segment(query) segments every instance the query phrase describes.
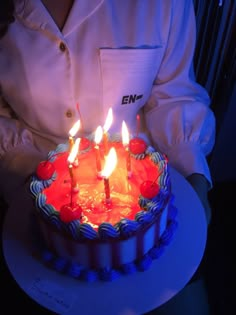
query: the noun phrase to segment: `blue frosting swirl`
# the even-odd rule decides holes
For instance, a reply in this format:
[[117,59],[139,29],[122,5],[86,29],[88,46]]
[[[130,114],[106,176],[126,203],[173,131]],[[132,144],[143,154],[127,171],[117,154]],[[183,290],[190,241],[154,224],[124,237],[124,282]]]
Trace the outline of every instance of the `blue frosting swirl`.
[[46,204],[46,197],[45,195],[40,193],[40,194],[37,195],[36,200],[36,207],[37,207],[44,218],[47,218],[51,216],[51,214],[56,213],[53,206],[49,204]]
[[98,271],[91,269],[90,270],[86,269],[81,272],[81,274],[80,279],[85,281],[88,282],[93,282],[99,279],[99,275]]
[[135,220],[141,224],[144,225],[147,223],[150,223],[154,218],[153,214],[151,212],[147,211],[141,211],[137,213],[135,217]]
[[155,151],[154,147],[153,147],[149,145],[146,150],[146,154],[149,155],[155,152]]
[[127,219],[121,219],[120,222],[115,225],[115,227],[119,228],[121,236],[128,237],[132,235],[140,226],[139,222]]
[[79,234],[82,239],[88,239],[93,240],[91,239],[96,239],[98,236],[97,232],[95,231],[91,225],[87,223],[82,223],[84,224],[80,224],[79,229]]
[[74,220],[70,222],[67,225],[67,232],[74,238],[72,239],[78,240],[80,237],[80,221],[78,220]]
[[169,219],[174,220],[176,219],[178,212],[177,208],[176,208],[172,203],[169,208],[169,214],[168,212],[169,218]]
[[57,177],[57,173],[55,172],[54,172],[51,178],[47,180],[43,180],[41,181],[43,185],[44,188],[46,188],[50,186],[53,182],[54,181],[55,181]]
[[121,268],[122,272],[125,274],[132,274],[136,272],[137,272],[137,267],[135,263],[133,262],[129,263],[127,263],[122,265]]
[[68,263],[66,259],[61,257],[57,257],[53,262],[53,267],[56,271],[63,272],[66,268],[67,263]]
[[143,256],[137,264],[137,267],[139,271],[144,271],[150,268],[150,267],[152,263],[152,258],[147,254]]
[[48,159],[51,161],[53,161],[57,158],[57,154],[67,152],[69,148],[69,144],[67,143],[61,143],[63,144],[59,144],[56,148],[57,149],[49,151],[48,155]]
[[178,225],[177,221],[170,221],[172,222],[168,222],[168,229],[165,230],[161,236],[160,243],[166,246],[169,245],[173,238],[174,233],[177,228]]
[[43,250],[41,254],[41,259],[42,257],[43,262],[47,263],[45,264],[52,262],[55,258],[54,254],[50,251],[48,250]]
[[152,152],[150,155],[150,159],[156,164],[163,162],[161,161],[165,162],[165,160],[164,160],[162,155],[159,153],[155,151],[156,152]]
[[164,252],[164,246],[160,244],[159,246],[156,246],[152,248],[149,252],[149,256],[153,259],[157,259],[162,256],[162,255]]
[[75,278],[79,278],[83,269],[83,267],[77,263],[70,263],[67,269],[67,274],[72,277]]
[[50,224],[51,224],[59,230],[61,230],[63,226],[61,225],[63,225],[62,222],[59,217],[59,214],[55,213],[53,214],[51,214],[49,218],[49,220]]
[[103,281],[112,281],[120,277],[121,274],[120,271],[114,269],[104,268],[103,269],[99,271],[99,278]]
[[105,222],[99,225],[98,232],[99,237],[103,240],[107,240],[111,238],[116,238],[120,235],[119,231],[116,227],[109,223]]
[[37,180],[33,180],[30,184],[30,190],[32,194],[33,194],[36,198],[38,194],[42,192],[43,188],[44,188],[43,183]]
[[140,194],[138,202],[139,206],[143,209],[147,209],[147,204],[149,201],[149,199],[145,198],[141,195]]

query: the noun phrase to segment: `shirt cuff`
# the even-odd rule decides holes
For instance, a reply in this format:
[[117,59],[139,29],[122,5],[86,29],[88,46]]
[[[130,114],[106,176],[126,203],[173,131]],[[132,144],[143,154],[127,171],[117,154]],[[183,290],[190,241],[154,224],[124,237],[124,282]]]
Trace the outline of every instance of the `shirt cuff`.
[[212,187],[212,180],[208,163],[206,157],[199,146],[194,143],[179,143],[181,144],[172,145],[166,153],[170,164],[175,169],[186,178],[186,177],[195,173],[204,175],[207,180],[209,184],[209,189],[213,188]]

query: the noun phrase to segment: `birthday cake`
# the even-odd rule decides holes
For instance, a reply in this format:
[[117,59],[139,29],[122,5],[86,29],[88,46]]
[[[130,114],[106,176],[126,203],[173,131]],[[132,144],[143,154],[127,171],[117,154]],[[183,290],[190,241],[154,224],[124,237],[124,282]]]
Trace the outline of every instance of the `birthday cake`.
[[[90,281],[111,281],[121,276],[128,275],[138,271],[144,271],[150,268],[154,260],[160,257],[173,238],[177,225],[177,210],[174,204],[174,197],[171,190],[171,182],[167,157],[157,152],[138,137],[130,140],[126,151],[119,136],[109,136],[106,153],[104,145],[96,146],[92,137],[88,138],[81,138],[76,153],[71,161],[71,151],[68,143],[58,145],[55,150],[48,153],[48,158],[40,163],[31,179],[30,188],[34,202],[34,215],[39,228],[40,237],[43,241],[39,251],[40,259],[48,266],[60,272],[81,280]],[[109,164],[115,164],[110,174],[106,173]]]

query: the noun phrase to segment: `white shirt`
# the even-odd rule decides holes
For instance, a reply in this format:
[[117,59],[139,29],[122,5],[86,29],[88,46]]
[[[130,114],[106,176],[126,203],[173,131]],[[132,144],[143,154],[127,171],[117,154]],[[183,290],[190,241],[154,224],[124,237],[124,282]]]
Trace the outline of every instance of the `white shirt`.
[[[60,31],[40,0],[17,0],[16,5],[15,22],[11,24],[7,33],[0,41],[0,84],[2,96],[0,103],[0,153],[2,166],[6,170],[27,174],[34,169],[37,162],[48,149],[54,148],[56,144],[67,141],[69,130],[77,120],[81,118],[83,133],[93,133],[99,124],[103,126],[110,106],[113,110],[113,123],[109,132],[120,132],[123,119],[132,135],[137,131],[136,113],[144,114],[142,131],[146,132],[153,146],[168,156],[170,162],[184,177],[196,172],[205,175],[211,184],[211,177],[205,156],[213,149],[215,134],[215,119],[210,107],[210,99],[205,89],[196,83],[191,65],[195,47],[195,19],[192,1],[176,0],[134,0],[75,0],[64,28]],[[5,105],[6,101],[17,116],[17,120],[13,119]],[[78,102],[81,115],[76,108]]]

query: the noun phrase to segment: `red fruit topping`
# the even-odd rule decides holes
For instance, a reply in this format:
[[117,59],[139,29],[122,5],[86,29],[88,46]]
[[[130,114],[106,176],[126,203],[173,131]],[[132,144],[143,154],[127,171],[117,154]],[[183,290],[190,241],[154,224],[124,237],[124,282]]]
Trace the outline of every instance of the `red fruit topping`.
[[152,199],[153,198],[159,193],[160,189],[159,185],[155,182],[148,180],[146,181],[144,181],[140,186],[140,191],[143,197],[148,199]]
[[42,180],[46,180],[50,179],[55,171],[55,167],[54,166],[51,162],[47,161],[41,161],[38,165],[36,169],[36,174],[38,178]]
[[136,154],[140,154],[144,153],[147,147],[147,145],[145,141],[143,139],[139,138],[135,138],[131,139],[129,144],[129,148],[131,152],[131,153]]
[[89,148],[91,144],[90,140],[84,137],[83,138],[82,137],[80,141],[79,150],[80,150],[82,151],[87,149]]
[[62,222],[68,223],[72,221],[77,219],[81,219],[82,209],[78,204],[66,204],[62,206],[60,210],[60,218]]

